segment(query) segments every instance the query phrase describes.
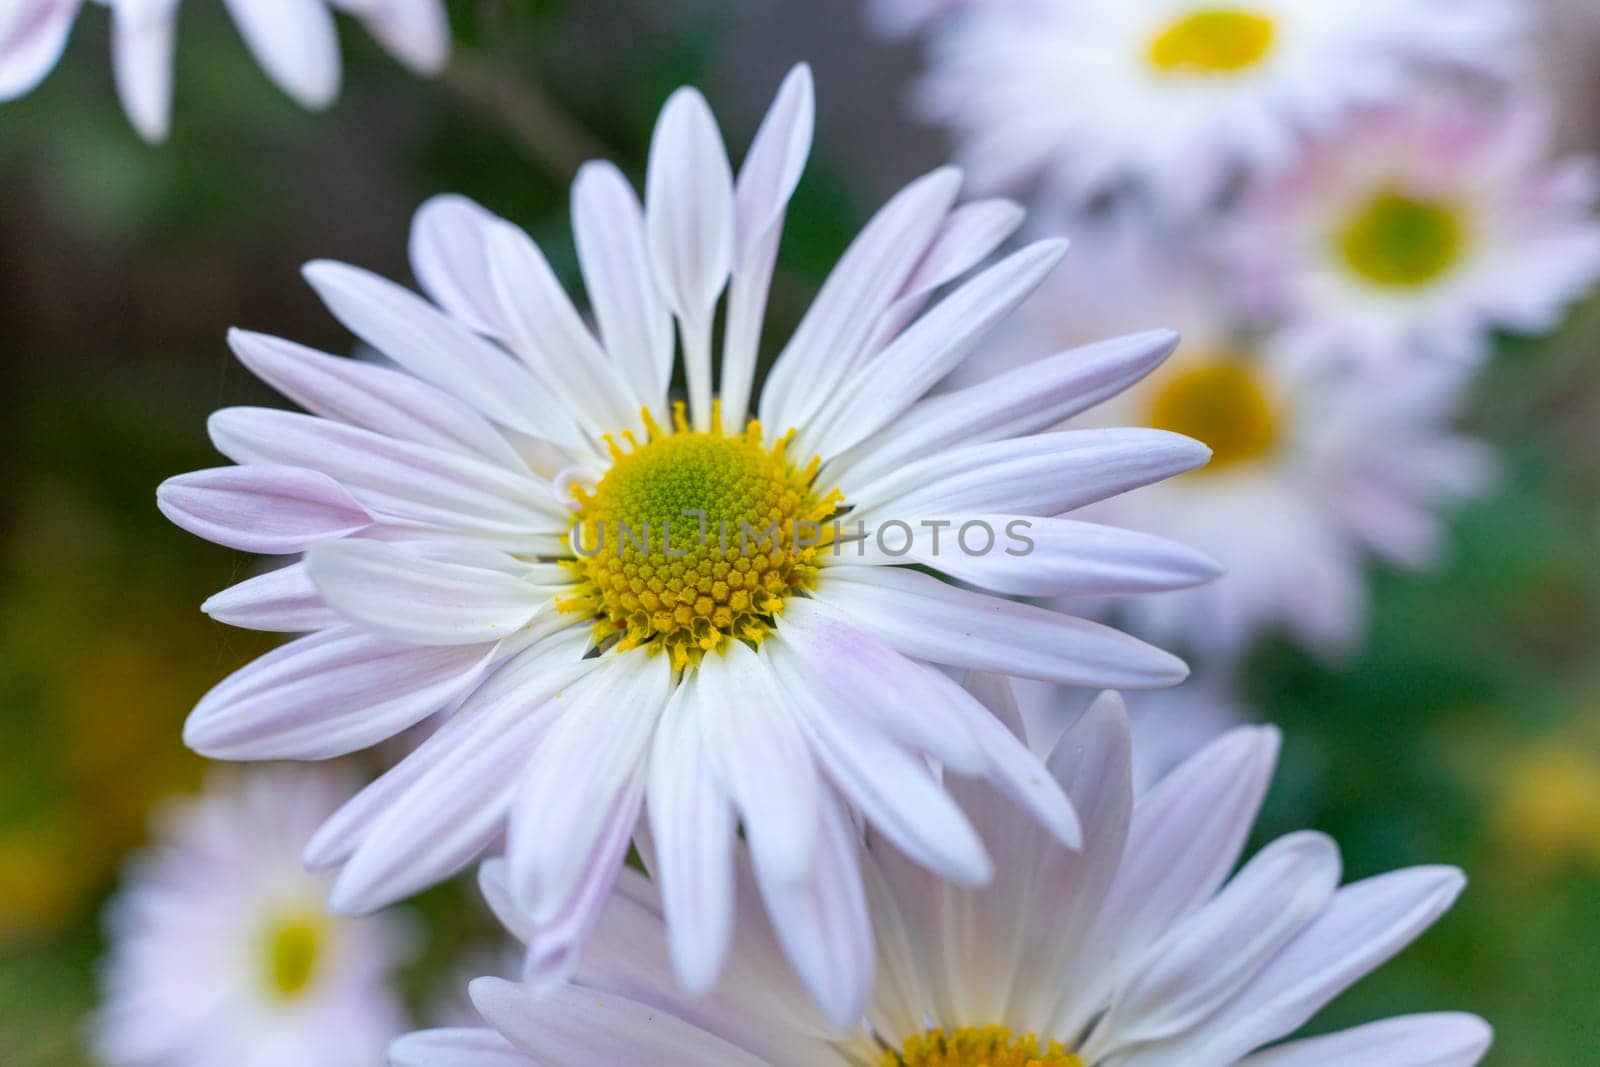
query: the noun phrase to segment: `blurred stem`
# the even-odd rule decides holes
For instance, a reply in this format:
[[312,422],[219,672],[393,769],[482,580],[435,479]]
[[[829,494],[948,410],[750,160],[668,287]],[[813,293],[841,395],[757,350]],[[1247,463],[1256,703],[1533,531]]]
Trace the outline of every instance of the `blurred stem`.
[[606,155],[602,145],[574,118],[555,101],[536,77],[522,76],[472,57],[463,57],[454,62],[443,77],[443,83],[453,96],[483,119],[503,130],[529,159],[564,180],[570,180],[584,162]]

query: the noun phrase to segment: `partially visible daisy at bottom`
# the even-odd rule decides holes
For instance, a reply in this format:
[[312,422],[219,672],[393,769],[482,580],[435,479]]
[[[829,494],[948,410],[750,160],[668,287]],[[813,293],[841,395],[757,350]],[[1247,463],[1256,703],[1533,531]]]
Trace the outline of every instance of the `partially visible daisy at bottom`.
[[1265,308],[1288,319],[1287,344],[1312,354],[1385,363],[1423,358],[1473,360],[1487,355],[1495,328],[1536,335],[1556,329],[1569,305],[1600,280],[1600,222],[1595,216],[1600,174],[1592,157],[1551,158],[1553,117],[1546,101],[1527,93],[1500,102],[1438,92],[1363,117],[1307,155],[1295,170],[1244,199],[1231,244]]
[[1136,632],[1156,641],[1182,643],[1209,660],[1234,658],[1258,633],[1280,627],[1311,651],[1332,659],[1354,650],[1366,632],[1368,556],[1413,571],[1435,566],[1445,551],[1446,515],[1491,486],[1496,465],[1488,448],[1454,428],[1474,380],[1472,367],[1420,360],[1382,366],[1307,357],[1243,307],[1219,262],[1186,231],[1162,232],[1123,214],[1064,223],[1075,238],[1075,253],[1013,320],[1014,330],[963,369],[962,383],[1015,366],[1016,354],[1151,320],[1173,325],[1184,339],[1177,353],[1157,372],[1074,423],[1136,424],[1176,431],[1201,440],[1213,450],[1212,462],[1202,470],[1105,501],[1086,511],[1085,516],[1138,530],[1158,530],[1212,554],[1227,571],[1226,579],[1201,588],[1117,602]]
[[[1233,872],[1272,775],[1279,739],[1273,728],[1243,726],[1218,739],[1137,800],[1132,787],[1128,722],[1118,697],[1107,693],[1062,737],[1049,756],[1048,768],[1084,817],[1085,844],[1081,854],[1061,848],[982,783],[951,787],[994,851],[996,878],[986,889],[961,888],[926,872],[874,837],[862,850],[881,963],[867,1014],[853,1031],[832,1030],[795,989],[758,911],[741,909],[729,975],[710,997],[692,1002],[675,993],[656,893],[642,875],[623,879],[576,981],[547,1000],[508,980],[480,979],[472,984],[472,999],[492,1026],[408,1034],[390,1050],[395,1067],[633,1063],[661,1065],[854,1065],[858,1067],[1227,1067],[1470,1067],[1489,1047],[1491,1030],[1476,1016],[1448,1013],[1396,1017],[1338,1033],[1281,1044],[1337,995],[1402,949],[1448,910],[1465,883],[1459,871],[1446,867],[1410,868],[1343,885],[1337,845],[1322,834],[1302,832],[1279,838]],[[981,675],[970,683],[1002,717],[1018,721],[1004,681]],[[494,863],[485,866],[484,888],[513,928],[524,927]]]
[[406,1028],[406,1016],[389,976],[410,951],[410,930],[393,918],[341,919],[325,913],[330,878],[305,872],[299,854],[318,825],[350,794],[326,769],[274,768],[215,778],[204,794],[165,811],[158,821],[156,844],[130,864],[125,885],[108,908],[110,951],[103,972],[103,1006],[92,1022],[92,1040],[99,1061],[114,1067],[337,1067],[378,1062],[387,1043]]

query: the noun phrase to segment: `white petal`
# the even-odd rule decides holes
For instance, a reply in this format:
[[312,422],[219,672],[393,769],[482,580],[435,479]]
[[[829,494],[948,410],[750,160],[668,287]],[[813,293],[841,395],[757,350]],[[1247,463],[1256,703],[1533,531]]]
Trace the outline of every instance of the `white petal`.
[[851,518],[865,522],[870,532],[884,519],[975,511],[1003,511],[1026,515],[1055,515],[1204,466],[1211,451],[1198,441],[1167,431],[1137,428],[1063,430],[1011,440],[963,446],[913,462],[859,490],[850,499],[860,502],[861,513]]
[[1280,838],[1257,854],[1213,899],[1179,922],[1139,960],[1132,963],[1081,1054],[1097,1063],[1139,1044],[1171,1038],[1199,1024],[1235,994],[1275,954],[1321,912],[1333,895],[1342,870],[1336,845],[1323,834],[1299,833]]
[[581,885],[616,803],[642,773],[649,740],[669,696],[672,677],[665,656],[649,657],[638,652],[611,656],[604,669],[554,699],[562,708],[561,717],[540,742],[524,772],[522,785],[512,809],[507,848],[517,897],[537,925],[554,921]]
[[112,59],[114,79],[123,108],[138,133],[148,142],[159,143],[166,139],[170,131],[174,69],[176,3],[141,5],[151,10],[139,11],[137,5],[121,3],[113,6]]
[[501,219],[468,197],[443,193],[426,200],[414,216],[409,242],[409,255],[413,273],[426,295],[443,310],[476,332],[491,336],[503,336],[505,329],[489,275],[485,243],[486,230]]
[[798,882],[811,872],[817,845],[819,785],[812,753],[787,706],[769,664],[742,643],[734,641],[723,652],[706,655],[698,670],[697,702],[704,737],[721,782],[739,810],[757,870],[766,878],[785,883]]
[[465,532],[526,547],[530,535],[553,534],[564,540],[571,515],[555,500],[547,483],[484,461],[306,415],[272,409],[232,408],[213,413],[208,425],[214,445],[238,464],[273,464],[317,470],[337,480],[367,509],[382,518],[455,533]]
[[1342,1067],[1472,1067],[1484,1057],[1494,1036],[1488,1024],[1476,1016],[1456,1013],[1437,1013],[1396,1017],[1335,1033],[1297,1041],[1245,1058],[1239,1067],[1326,1067],[1332,1063]]
[[364,748],[394,735],[442,707],[473,683],[494,651],[492,646],[417,648],[394,643],[346,626],[306,636],[266,654],[227,678],[205,695],[190,715],[183,732],[186,745],[214,759],[326,759]]
[[1094,688],[1160,688],[1184,679],[1188,669],[1175,657],[1109,627],[1039,608],[957,588],[924,574],[900,567],[829,566],[815,595],[816,602],[836,614],[841,621],[873,634],[907,655],[932,662]]
[[329,605],[345,617],[371,631],[393,639],[420,645],[467,645],[500,640],[528,624],[540,609],[550,607],[550,592],[521,577],[499,570],[430,558],[402,545],[372,540],[353,539],[315,544],[305,556],[309,575]]
[[448,63],[451,42],[448,17],[442,0],[387,0],[372,13],[361,18],[369,32],[385,49],[417,73],[431,76],[440,73]]
[[551,390],[560,404],[581,415],[580,424],[597,433],[640,428],[639,404],[584,323],[537,245],[519,228],[504,222],[491,225],[486,236],[490,275],[509,332],[507,343]]
[[0,14],[0,100],[10,100],[30,92],[56,65],[65,47],[81,5],[81,0],[22,0],[11,9]]
[[334,479],[314,471],[286,466],[260,465],[208,469],[170,478],[157,488],[157,506],[177,526],[205,539],[237,550],[270,555],[285,555],[303,551],[314,542],[356,533],[372,525],[373,517]]
[[1321,915],[1254,976],[1251,983],[1190,1035],[1150,1047],[1144,1058],[1134,1057],[1128,1062],[1144,1067],[1174,1062],[1231,1063],[1248,1052],[1295,1031],[1338,994],[1392,957],[1437,920],[1452,904],[1466,883],[1459,870],[1443,867],[1417,867],[1378,876],[1341,888]]
[[861,357],[884,311],[889,307],[923,255],[950,210],[960,187],[960,173],[950,167],[928,174],[897,194],[877,213],[842,256],[771,371],[760,404],[761,420],[773,434],[806,425]]
[[255,0],[225,0],[227,7],[253,55],[270,78],[305,108],[321,109],[332,103],[339,90],[341,67],[337,29],[332,15],[322,0],[276,0],[268,5]]
[[512,429],[561,444],[582,444],[545,389],[516,360],[405,289],[364,269],[327,261],[309,263],[302,272],[337,319],[362,339],[412,373],[456,395],[493,420]]
[[912,860],[962,884],[975,885],[986,883],[994,872],[981,840],[921,757],[892,742],[875,725],[863,721],[851,704],[850,695],[781,644],[763,653],[774,666],[803,733],[823,772],[865,819]]
[[686,87],[675,92],[663,108],[654,131],[649,158],[645,215],[647,238],[658,286],[673,312],[681,319],[698,323],[707,320],[725,284],[732,264],[735,226],[732,172],[716,121],[702,95]]
[[333,356],[275,337],[236,329],[229,331],[229,343],[239,360],[252,372],[311,413],[396,438],[499,463],[515,471],[526,471],[526,464],[499,431],[466,402],[412,375],[362,360]]
[[854,826],[836,801],[826,795],[821,805],[816,859],[809,877],[801,883],[784,883],[758,876],[757,880],[776,936],[802,982],[829,1021],[840,1030],[855,1026],[870,994],[873,966],[873,937],[859,866],[859,840]]
[[791,69],[761,125],[735,182],[736,234],[732,282],[729,288],[721,386],[724,423],[731,433],[742,429],[748,409],[772,274],[786,210],[810,153],[814,129],[814,92],[810,68],[803,64]]
[[586,163],[579,171],[572,190],[572,212],[575,241],[589,299],[605,348],[640,402],[664,414],[674,355],[673,320],[657,288],[646,244],[643,210],[632,187],[614,164]]
[[762,1067],[759,1059],[659,1008],[613,994],[570,987],[544,999],[534,997],[525,988],[496,978],[479,978],[471,984],[472,999],[480,1012],[504,1035],[544,1067],[586,1067],[593,1064],[649,1064],[653,1067]]
[[903,417],[831,464],[826,472],[853,500],[862,487],[916,460],[952,447],[1024,435],[1050,428],[1126,389],[1161,363],[1174,350],[1179,337],[1171,331],[1154,331],[1069,350],[959,391],[923,400]]
[[1028,246],[968,281],[918,320],[841,386],[838,399],[830,402],[817,417],[816,429],[808,426],[797,441],[797,453],[836,456],[893,421],[966,358],[988,334],[1038,288],[1066,251],[1066,241],[1048,240]]
[[392,1043],[387,1052],[388,1067],[538,1067],[538,1061],[523,1053],[492,1029],[455,1028],[421,1031],[404,1035]]
[[649,820],[657,854],[655,875],[659,884],[674,971],[685,992],[692,997],[703,996],[714,987],[721,972],[733,927],[733,846],[735,826],[731,801],[720,785],[702,735],[697,703],[698,678],[687,678],[679,684],[660,721],[651,751],[647,787]]
[[271,632],[307,633],[343,624],[343,617],[326,605],[306,572],[303,562],[297,562],[264,573],[236,584],[208,598],[201,606],[202,611],[217,621],[228,625]]
[[1125,595],[1187,588],[1218,578],[1223,569],[1207,556],[1176,542],[1145,533],[1069,519],[991,514],[941,514],[935,519],[910,522],[913,539],[904,559],[887,557],[873,544],[867,545],[867,559],[877,562],[917,562],[973,585],[1007,595],[1028,597]]

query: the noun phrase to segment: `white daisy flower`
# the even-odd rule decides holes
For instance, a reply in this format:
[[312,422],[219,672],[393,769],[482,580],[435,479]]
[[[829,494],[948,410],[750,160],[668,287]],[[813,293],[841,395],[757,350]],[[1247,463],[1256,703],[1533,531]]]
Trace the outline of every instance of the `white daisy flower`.
[[[447,64],[450,47],[449,25],[441,0],[224,0],[246,44],[268,77],[305,108],[323,109],[336,98],[342,76],[334,9],[355,15],[390,53],[420,74],[436,74]],[[169,133],[179,0],[102,0],[111,8],[113,74],[124,109],[139,134],[152,143],[165,140]],[[57,65],[84,0],[3,0],[0,4],[0,102],[30,92]]]
[[1295,171],[1245,200],[1237,226],[1238,252],[1268,307],[1291,320],[1290,344],[1313,353],[1381,362],[1426,357],[1466,360],[1486,356],[1493,328],[1535,334],[1554,330],[1569,304],[1590,289],[1600,275],[1600,224],[1594,216],[1598,175],[1591,157],[1549,163],[1551,117],[1540,101],[1527,95],[1497,103],[1437,95],[1361,117],[1336,138],[1316,148]]
[[[708,105],[691,89],[673,95],[656,126],[644,208],[614,166],[584,167],[573,189],[577,250],[599,333],[590,331],[528,235],[461,198],[443,197],[422,209],[411,241],[415,270],[436,305],[358,268],[319,262],[305,272],[338,319],[404,371],[330,357],[267,336],[235,333],[234,350],[251,369],[313,413],[231,408],[212,417],[212,440],[237,466],[180,476],[159,490],[160,506],[185,529],[244,551],[305,554],[302,561],[219,594],[205,608],[223,622],[309,634],[226,679],[194,709],[185,737],[200,752],[223,759],[322,759],[373,745],[446,706],[458,710],[436,733],[335,817],[307,850],[313,867],[343,866],[332,900],[341,912],[370,910],[449,876],[506,834],[514,889],[540,927],[532,951],[554,980],[567,972],[622,862],[647,794],[682,980],[704,990],[718,975],[732,917],[730,854],[736,817],[753,847],[759,883],[790,953],[836,1018],[857,1011],[867,981],[854,947],[866,934],[842,798],[920,862],[968,883],[989,877],[989,858],[924,761],[996,782],[1065,842],[1078,838],[1072,809],[1013,738],[937,667],[990,669],[1080,686],[1164,687],[1184,677],[1183,663],[1116,630],[998,596],[1136,592],[1192,585],[1216,574],[1210,560],[1165,541],[1057,516],[1203,464],[1206,448],[1178,435],[1136,428],[1039,433],[1134,382],[1169,353],[1175,337],[1159,330],[1062,354],[954,397],[922,399],[1057,263],[1063,242],[1038,242],[963,280],[1020,221],[1015,206],[990,200],[958,207],[959,173],[941,169],[896,195],[849,248],[779,357],[748,420],[763,312],[787,203],[809,150],[813,112],[809,72],[789,76],[735,180]],[[668,407],[676,337],[682,349],[689,403]],[[713,326],[726,293],[719,396],[713,398]]]
[[214,782],[203,796],[163,812],[155,846],[132,861],[126,883],[108,909],[110,954],[104,968],[104,1004],[94,1020],[93,1037],[98,1061],[113,1067],[337,1067],[378,1061],[386,1044],[406,1028],[405,1016],[388,976],[409,948],[405,929],[389,918],[352,920],[328,917],[325,908],[330,878],[305,873],[299,854],[312,832],[348,795],[335,776],[307,769],[275,768]]
[[[647,881],[630,871],[606,913],[578,981],[548,999],[519,984],[491,978],[472,983],[472,998],[491,1027],[408,1034],[389,1051],[393,1067],[647,1063],[671,1067],[821,1067],[1230,1067],[1467,1067],[1478,1062],[1491,1042],[1490,1028],[1475,1016],[1446,1013],[1397,1017],[1330,1035],[1284,1042],[1341,992],[1401,950],[1449,909],[1465,882],[1455,868],[1417,866],[1340,886],[1341,863],[1336,843],[1320,833],[1294,832],[1267,845],[1230,878],[1271,777],[1279,739],[1272,728],[1238,728],[1213,743],[1136,800],[1131,783],[1127,721],[1115,696],[1108,693],[1069,730],[1049,757],[1049,771],[1084,815],[1085,846],[1078,854],[1065,850],[981,784],[961,784],[954,791],[995,852],[996,877],[986,889],[963,888],[939,879],[873,839],[863,851],[880,967],[868,1011],[852,1031],[832,1031],[793,988],[760,915],[742,908],[728,977],[709,998],[686,1000],[672,986],[658,898]],[[507,904],[502,869],[486,864],[484,884],[514,929],[527,925]],[[1005,684],[986,677],[975,684],[1004,713]]]
[[952,127],[974,184],[984,190],[1011,191],[1041,178],[1045,187],[1075,203],[1131,185],[1150,193],[1160,205],[1187,211],[1209,203],[1239,174],[1275,170],[1297,156],[1304,133],[1328,129],[1357,104],[1401,98],[1412,90],[1421,71],[1442,64],[1490,68],[1504,60],[1519,22],[1518,5],[1501,0],[1251,0],[1221,4],[1198,0],[1035,0],[974,6],[945,26],[935,40],[929,72],[915,93],[916,108],[928,118]]
[[1451,429],[1471,381],[1459,366],[1416,363],[1377,368],[1299,359],[1279,334],[1250,328],[1228,274],[1192,250],[1200,242],[1192,232],[1154,233],[1118,214],[1100,222],[1068,223],[1079,240],[1074,257],[1014,319],[1016,331],[965,370],[963,380],[1011,365],[1035,345],[1061,346],[1085,332],[1149,322],[1174,323],[1185,340],[1162,370],[1078,421],[1154,426],[1184,432],[1212,446],[1212,463],[1191,475],[1108,501],[1089,512],[1097,519],[1136,529],[1159,529],[1207,551],[1225,567],[1227,578],[1203,588],[1120,602],[1136,631],[1161,641],[1183,643],[1210,661],[1235,657],[1263,629],[1280,625],[1313,651],[1334,657],[1351,649],[1364,633],[1366,614],[1365,554],[1416,570],[1435,564],[1443,548],[1441,513],[1487,489],[1494,464],[1486,448]]

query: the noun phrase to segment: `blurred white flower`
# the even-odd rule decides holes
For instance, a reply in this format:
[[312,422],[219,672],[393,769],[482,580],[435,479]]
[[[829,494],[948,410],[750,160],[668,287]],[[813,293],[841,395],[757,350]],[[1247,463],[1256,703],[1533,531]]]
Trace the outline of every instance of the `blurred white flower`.
[[1495,467],[1487,448],[1452,431],[1472,376],[1461,366],[1415,362],[1383,367],[1296,358],[1272,330],[1260,328],[1235,306],[1237,286],[1212,258],[1184,252],[1201,242],[1192,232],[1151,232],[1125,214],[1062,224],[1075,238],[1073,255],[1012,321],[1022,337],[1007,336],[968,367],[962,382],[1015,363],[1017,351],[1049,351],[1071,346],[1083,332],[1157,322],[1174,326],[1184,338],[1177,352],[1157,373],[1077,420],[1169,428],[1198,438],[1214,449],[1211,463],[1200,471],[1105,501],[1087,510],[1085,516],[1139,530],[1160,529],[1211,554],[1225,567],[1225,577],[1205,587],[1119,602],[1134,629],[1152,639],[1184,643],[1206,661],[1236,656],[1259,631],[1280,624],[1314,652],[1337,657],[1359,642],[1366,622],[1365,552],[1405,568],[1427,568],[1440,556],[1444,528],[1438,513],[1487,489]]
[[[390,1049],[393,1067],[479,1065],[581,1067],[597,1063],[648,1063],[662,1067],[864,1067],[972,1067],[1028,1064],[1032,1067],[1348,1067],[1352,1065],[1471,1067],[1491,1044],[1490,1027],[1474,1016],[1450,1013],[1397,1017],[1334,1034],[1282,1043],[1335,997],[1404,948],[1448,909],[1465,883],[1460,871],[1446,867],[1414,867],[1343,885],[1338,847],[1322,833],[1300,832],[1278,838],[1233,873],[1271,777],[1278,746],[1276,730],[1251,726],[1226,733],[1136,800],[1131,779],[1128,724],[1118,699],[1107,693],[1067,732],[1048,758],[1049,771],[1085,815],[1083,852],[1067,852],[982,783],[962,784],[955,792],[996,856],[996,879],[981,891],[952,885],[911,862],[877,837],[861,851],[877,938],[854,949],[877,960],[876,982],[865,1017],[852,1030],[832,1030],[795,988],[758,910],[740,908],[729,975],[708,998],[687,1001],[674,988],[656,892],[631,871],[608,907],[576,983],[544,999],[519,984],[491,978],[472,983],[472,998],[490,1026],[409,1034]],[[514,930],[527,926],[508,901],[503,868],[485,866],[485,886]],[[973,687],[1016,725],[1003,680],[980,676]]]
[[[867,976],[817,955],[862,937],[859,884],[847,842],[854,810],[898,845],[950,878],[984,881],[990,860],[927,764],[995,781],[1067,843],[1077,836],[1075,815],[1030,754],[937,667],[989,669],[1097,688],[1164,687],[1186,676],[1180,660],[1109,627],[1011,599],[1089,591],[1131,594],[1187,587],[1216,574],[1209,559],[1163,539],[1057,517],[1090,502],[1203,465],[1207,449],[1186,437],[1141,428],[1036,433],[1128,386],[1165,358],[1175,338],[1158,330],[1035,363],[952,402],[923,395],[1037,287],[1063,254],[1064,241],[1044,240],[984,265],[1022,218],[1015,205],[990,200],[958,205],[960,173],[943,168],[911,184],[879,212],[841,258],[756,395],[756,354],[783,221],[812,143],[810,72],[791,72],[736,176],[707,101],[688,88],[671,96],[655,129],[643,206],[617,167],[585,165],[573,186],[576,245],[598,335],[579,312],[530,236],[463,197],[438,197],[417,214],[413,265],[433,303],[360,268],[322,261],[305,273],[338,319],[404,370],[328,356],[274,337],[235,332],[234,350],[252,370],[312,413],[234,407],[211,417],[211,439],[237,465],[177,476],[157,491],[163,512],[190,531],[236,549],[305,558],[216,595],[205,608],[224,622],[304,634],[219,683],[189,716],[184,738],[201,753],[225,759],[319,759],[370,747],[449,706],[449,721],[330,820],[306,851],[314,867],[342,866],[332,900],[339,911],[371,910],[452,875],[504,837],[515,890],[541,927],[531,950],[551,983],[569,974],[644,814],[657,837],[676,956],[686,987],[703,989],[720,974],[733,898],[726,858],[739,822],[752,846],[760,888],[793,960],[835,1018],[858,1011]],[[923,520],[1030,531],[1031,552],[993,537],[973,553]],[[668,401],[680,351],[688,403]]]
[[[333,8],[355,15],[387,50],[418,73],[435,74],[447,63],[450,47],[449,27],[442,0],[224,0],[246,44],[266,74],[301,105],[317,110],[332,104],[340,88],[341,60]],[[142,137],[153,142],[165,140],[169,133],[179,0],[104,0],[112,11],[112,69],[125,112]],[[83,0],[0,0],[0,101],[16,98],[32,90],[57,64]]]
[[1259,0],[1222,4],[1191,0],[1021,0],[972,6],[942,27],[933,43],[929,71],[916,90],[913,103],[924,116],[953,128],[960,159],[983,191],[1012,191],[1036,181],[1073,204],[1132,185],[1150,194],[1161,207],[1188,210],[1208,204],[1240,173],[1273,172],[1298,156],[1305,134],[1328,130],[1355,105],[1400,98],[1414,90],[1419,72],[1438,66],[1500,68],[1518,37],[1520,6],[1507,0]]
[[1600,278],[1600,221],[1596,221],[1597,169],[1590,157],[1551,162],[1551,116],[1540,99],[1524,96],[1495,101],[1459,94],[1429,96],[1361,117],[1310,153],[1297,169],[1244,199],[1233,237],[1242,271],[1269,311],[1289,318],[1288,345],[1328,358],[1361,358],[1380,363],[1420,358],[1475,359],[1487,354],[1493,328],[1533,334],[1554,330],[1568,306]]
[[312,832],[349,794],[326,769],[276,768],[215,778],[204,795],[163,811],[154,845],[130,864],[124,886],[108,908],[110,951],[104,970],[104,1003],[92,1026],[97,1056],[111,1067],[339,1067],[379,1062],[386,1043],[407,1026],[403,1010],[389,982],[390,972],[408,949],[408,932],[389,917],[355,920],[329,917],[325,910],[329,879],[304,872],[299,853]]
[[976,2],[1003,3],[1011,0],[866,0],[868,19],[873,29],[886,36],[899,37],[918,32],[939,20],[962,10]]

